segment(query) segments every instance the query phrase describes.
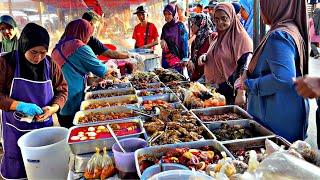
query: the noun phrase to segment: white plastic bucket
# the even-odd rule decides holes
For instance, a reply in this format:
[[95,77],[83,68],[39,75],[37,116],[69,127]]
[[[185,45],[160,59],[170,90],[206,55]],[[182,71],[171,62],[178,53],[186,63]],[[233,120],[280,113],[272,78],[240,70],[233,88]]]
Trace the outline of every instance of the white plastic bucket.
[[69,159],[70,151],[69,147],[65,139],[68,133],[68,129],[61,127],[48,127],[34,130],[26,134],[19,138],[18,142],[18,146],[20,147],[28,179],[30,180],[49,179],[67,179],[69,168],[68,163]]

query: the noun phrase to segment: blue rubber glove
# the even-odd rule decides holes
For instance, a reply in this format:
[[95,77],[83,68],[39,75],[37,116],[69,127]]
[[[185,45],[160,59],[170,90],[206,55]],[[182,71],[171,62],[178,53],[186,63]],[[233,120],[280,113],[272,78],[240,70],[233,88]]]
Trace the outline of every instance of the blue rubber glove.
[[30,116],[32,116],[38,114],[43,114],[43,110],[38,106],[36,104],[21,102],[17,105],[16,109],[18,109],[16,110],[22,112]]

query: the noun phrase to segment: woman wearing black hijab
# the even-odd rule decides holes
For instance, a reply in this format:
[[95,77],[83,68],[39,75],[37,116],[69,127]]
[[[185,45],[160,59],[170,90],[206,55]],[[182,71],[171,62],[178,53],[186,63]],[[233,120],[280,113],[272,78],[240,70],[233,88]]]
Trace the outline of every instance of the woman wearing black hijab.
[[[0,108],[2,111],[3,143],[3,148],[4,152],[1,167],[1,175],[6,179],[17,179],[26,178],[26,174],[20,150],[17,144],[17,140],[24,134],[32,130],[54,125],[51,116],[64,106],[67,98],[67,84],[58,65],[48,56],[46,56],[49,44],[49,33],[42,27],[33,23],[29,23],[24,28],[18,41],[18,49],[7,54],[0,58]],[[35,116],[31,122],[20,121],[22,116]]]

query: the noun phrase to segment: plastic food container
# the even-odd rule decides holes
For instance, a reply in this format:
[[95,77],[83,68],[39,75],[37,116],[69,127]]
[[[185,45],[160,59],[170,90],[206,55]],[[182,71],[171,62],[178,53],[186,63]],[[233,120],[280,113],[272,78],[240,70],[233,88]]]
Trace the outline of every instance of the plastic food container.
[[211,180],[214,178],[202,173],[198,172],[189,170],[173,170],[169,171],[166,171],[159,173],[155,175],[148,179],[151,180],[161,180],[176,179],[193,180]]
[[[156,165],[151,166],[144,171],[141,177],[141,180],[146,180],[150,178],[154,175],[160,173],[160,168],[159,164],[154,164]],[[187,167],[179,164],[171,163],[163,163],[162,166],[163,167],[163,171],[178,170],[190,170]]]

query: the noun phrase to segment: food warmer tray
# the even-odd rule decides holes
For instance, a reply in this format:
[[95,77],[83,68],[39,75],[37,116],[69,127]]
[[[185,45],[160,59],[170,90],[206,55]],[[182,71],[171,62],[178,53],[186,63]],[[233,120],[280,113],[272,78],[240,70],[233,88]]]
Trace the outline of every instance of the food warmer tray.
[[174,103],[168,103],[175,109],[180,109],[184,111],[188,111],[188,110],[182,103],[178,102]]
[[[194,109],[189,110],[200,120],[201,120],[198,116],[198,114],[201,114],[209,116],[210,115],[216,115],[230,113],[235,113],[245,118],[243,119],[235,119],[238,120],[246,120],[253,119],[253,117],[248,113],[244,110],[238,106],[234,105],[227,105],[229,106],[212,107],[208,108]],[[227,122],[225,121],[218,121],[204,122],[203,120],[203,123],[208,124],[206,123],[223,122]]]
[[[90,159],[95,153],[86,153],[88,154],[71,155],[75,157],[73,157],[72,161],[70,161],[72,168],[72,170],[76,173],[84,173],[86,167],[88,162]],[[113,163],[114,164],[115,164],[114,157],[112,150],[108,150],[110,151],[107,151],[107,154],[111,159]],[[145,132],[142,134],[140,134],[139,138],[147,140],[147,136]],[[100,154],[103,155],[103,151],[100,149],[101,150]]]
[[[144,91],[152,92],[157,90],[161,90],[165,93],[163,94],[173,93],[171,89],[166,87],[161,87],[163,88],[157,88],[143,89],[137,90],[136,93],[139,97],[143,97],[145,96],[140,96],[139,94]],[[160,94],[155,94],[158,95],[162,95]],[[152,96],[151,94],[150,96]]]
[[[106,150],[111,150],[112,146],[115,142],[114,138],[113,137],[101,139],[93,140],[88,140],[81,142],[73,142],[71,143],[68,141],[72,130],[81,127],[89,127],[93,125],[93,124],[88,124],[84,125],[74,126],[69,129],[68,134],[66,140],[69,145],[71,152],[76,155],[81,154],[91,153],[95,152],[95,148],[97,147],[102,150],[104,146],[108,149]],[[105,125],[111,123],[119,123],[134,122],[138,124],[141,131],[142,132],[122,136],[118,136],[117,135],[118,139],[123,139],[131,137],[137,137],[141,136],[141,134],[145,133],[145,130],[142,123],[141,119],[137,117],[133,117],[135,118],[129,118],[124,120],[110,121],[102,123],[97,123],[93,126]]]
[[[134,112],[131,109],[124,106],[111,106],[113,107],[109,107],[97,109],[92,109],[83,111],[79,111],[75,114],[73,122],[74,125],[86,125],[91,124],[104,123],[102,122],[95,122],[85,123],[79,124],[79,118],[90,114],[91,113],[96,113],[100,112],[104,114],[110,113],[112,112],[116,113],[121,112],[129,113],[130,112]],[[115,119],[113,120],[107,120],[103,122],[110,121],[117,121],[120,119]],[[135,116],[139,116],[139,114],[136,114],[134,113]]]
[[98,99],[94,99],[83,101],[82,102],[80,108],[81,111],[86,110],[85,108],[90,105],[92,104],[99,103],[117,103],[117,102],[121,103],[129,100],[130,101],[134,101],[134,103],[136,106],[139,101],[138,96],[134,94],[135,95],[128,95],[113,97],[104,98]]
[[180,86],[178,87],[179,86],[172,87],[172,82],[167,82],[166,81],[165,86],[170,88],[174,90],[177,89],[182,85],[184,89],[186,85],[187,88],[188,86],[187,90],[190,86],[190,82],[188,81],[174,81],[174,85],[178,84]]
[[[214,136],[217,137],[212,131],[216,129],[220,128],[221,124],[226,123],[224,124],[235,125],[240,125],[246,128],[250,128],[254,129],[254,132],[250,132],[257,137],[249,138],[246,139],[252,139],[260,137],[275,137],[276,135],[272,132],[257,122],[253,120],[236,120],[234,121],[217,122],[213,123],[205,124],[205,125]],[[237,141],[242,140],[244,139],[237,139],[233,140],[228,140],[224,142],[234,141]],[[216,140],[220,141],[219,139]]]
[[291,143],[287,141],[287,140],[280,136],[277,136],[273,137],[264,137],[249,139],[242,139],[237,141],[229,142],[226,141],[222,143],[227,150],[231,153],[233,158],[237,158],[232,153],[232,151],[237,151],[240,149],[248,149],[256,147],[259,148],[261,147],[265,149],[265,140],[268,139],[280,146],[284,146],[286,150],[287,149],[290,147]]
[[169,103],[181,102],[179,98],[173,93],[169,93],[171,94],[163,94],[159,95],[147,96],[140,97],[141,99],[141,101],[139,103],[140,106],[143,102],[144,101],[145,101],[149,100],[154,101],[158,99],[165,101],[167,101]]
[[[121,93],[125,93],[127,95],[134,95],[136,94],[136,90],[132,87],[128,88],[123,88],[117,89],[107,90],[97,91],[89,92],[85,93],[85,97],[84,98],[85,102],[87,100],[93,100],[90,98],[92,95],[103,94],[108,94]],[[115,97],[121,97],[119,96],[112,96]]]
[[[130,83],[120,83],[118,84],[112,84],[116,87],[118,87],[115,89],[121,89],[132,88],[132,84]],[[93,91],[88,91],[91,86],[87,86],[85,89],[85,93],[90,92],[97,92],[101,91],[112,90],[112,89],[99,90]]]
[[157,146],[142,148],[144,149],[139,149],[135,151],[135,159],[136,169],[139,176],[141,178],[141,174],[139,166],[141,160],[142,160],[146,157],[155,157],[159,159],[161,157],[167,153],[165,152],[167,152],[176,148],[201,148],[205,146],[212,146],[217,150],[221,152],[221,151],[225,151],[228,156],[232,158],[234,158],[233,157],[229,151],[219,142],[214,140],[202,140],[204,141],[185,142],[186,143],[170,144]]

